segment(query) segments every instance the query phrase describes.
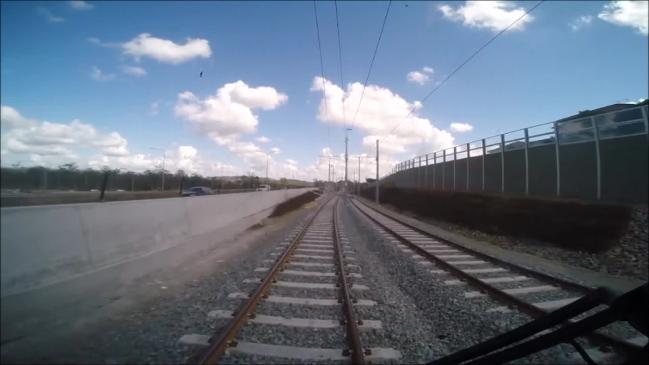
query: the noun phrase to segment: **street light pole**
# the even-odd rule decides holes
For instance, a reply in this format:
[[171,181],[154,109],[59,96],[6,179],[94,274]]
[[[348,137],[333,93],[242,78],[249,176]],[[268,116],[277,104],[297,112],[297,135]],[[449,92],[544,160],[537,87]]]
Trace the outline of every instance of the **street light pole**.
[[268,172],[269,164],[269,155],[267,151],[266,153],[266,182],[268,186],[269,184]]
[[348,137],[348,131],[352,130],[350,128],[346,128],[345,133],[345,164],[344,185],[344,191],[347,192],[348,180],[348,142],[349,138]]
[[361,172],[360,165],[361,157],[359,154],[358,159],[358,178],[357,195],[361,196],[360,195],[360,187],[361,179],[360,181]]
[[376,178],[375,197],[375,201],[378,205],[379,203],[379,141],[377,138],[376,143]]
[[166,157],[166,152],[163,148],[155,147],[149,147],[150,149],[159,150],[163,152],[162,170],[161,173],[161,191],[164,191],[164,176]]

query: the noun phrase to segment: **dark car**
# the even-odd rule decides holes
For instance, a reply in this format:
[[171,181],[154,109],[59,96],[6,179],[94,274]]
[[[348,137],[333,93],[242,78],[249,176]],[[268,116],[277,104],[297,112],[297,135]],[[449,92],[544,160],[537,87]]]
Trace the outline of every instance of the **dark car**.
[[211,188],[199,186],[200,187],[191,187],[187,190],[183,191],[182,196],[197,196],[210,195],[214,194],[214,192]]

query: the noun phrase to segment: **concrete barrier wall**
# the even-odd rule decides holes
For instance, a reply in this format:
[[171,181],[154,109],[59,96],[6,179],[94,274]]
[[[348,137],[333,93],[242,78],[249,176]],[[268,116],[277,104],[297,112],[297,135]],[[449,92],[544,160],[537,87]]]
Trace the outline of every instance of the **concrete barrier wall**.
[[312,189],[297,189],[195,197],[95,203],[1,208],[1,292],[2,296],[24,291],[79,276],[183,244],[192,238],[218,231],[245,218],[271,208],[284,201]]

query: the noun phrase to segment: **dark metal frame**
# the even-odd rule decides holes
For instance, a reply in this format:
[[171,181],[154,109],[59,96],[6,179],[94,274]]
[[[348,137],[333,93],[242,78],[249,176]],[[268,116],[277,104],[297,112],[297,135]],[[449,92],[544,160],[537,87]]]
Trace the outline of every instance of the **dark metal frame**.
[[[584,336],[597,329],[617,321],[630,321],[633,326],[645,335],[649,334],[646,309],[649,305],[649,291],[647,283],[618,297],[614,296],[611,291],[604,288],[597,289],[576,301],[535,320],[510,331],[468,348],[459,351],[429,363],[433,365],[470,364],[498,364],[512,361],[562,343],[573,343],[578,336]],[[607,308],[580,320],[561,327],[551,332],[528,340],[507,348],[505,347],[535,335],[560,324],[601,304],[611,304]],[[649,361],[649,346],[645,346],[642,350],[630,354],[626,364],[645,363]]]

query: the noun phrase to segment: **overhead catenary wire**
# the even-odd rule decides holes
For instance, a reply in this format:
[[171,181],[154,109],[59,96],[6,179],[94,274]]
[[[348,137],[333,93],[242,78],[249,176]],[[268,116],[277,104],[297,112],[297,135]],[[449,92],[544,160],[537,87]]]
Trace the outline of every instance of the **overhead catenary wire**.
[[[502,30],[496,34],[480,47],[461,63],[450,73],[434,88],[430,92],[424,96],[420,102],[422,104],[434,94],[438,90],[454,75],[476,56],[494,41],[528,15],[544,2],[546,0],[540,0],[523,14]],[[407,119],[412,114],[415,109],[414,103],[408,114],[404,119]],[[388,133],[391,134],[402,124],[403,120],[402,120]]]
[[387,7],[386,11],[376,44],[364,83],[360,98],[355,112],[352,121],[352,126],[354,126],[356,118],[360,109],[363,99],[366,87],[368,83],[379,47],[388,17],[391,8],[391,4],[392,0],[390,0]]
[[341,101],[342,102],[343,120],[346,131],[347,128],[346,124],[347,122],[346,118],[344,94],[345,87],[343,75],[342,47],[341,37],[340,32],[339,17],[338,10],[337,1],[334,1],[336,20],[337,37],[338,41],[339,59],[339,67],[340,75],[341,87],[343,91],[343,97]]
[[[324,71],[323,57],[321,44],[320,31],[319,26],[317,9],[316,0],[313,1],[314,15],[316,28],[317,40],[317,44],[319,52],[320,63],[321,75],[323,91],[323,100],[325,107],[325,114],[328,110],[326,89],[326,85]],[[331,145],[330,136],[330,128],[327,124],[327,138],[328,138],[327,142],[329,146]]]

